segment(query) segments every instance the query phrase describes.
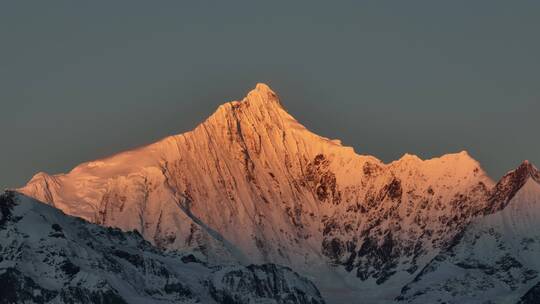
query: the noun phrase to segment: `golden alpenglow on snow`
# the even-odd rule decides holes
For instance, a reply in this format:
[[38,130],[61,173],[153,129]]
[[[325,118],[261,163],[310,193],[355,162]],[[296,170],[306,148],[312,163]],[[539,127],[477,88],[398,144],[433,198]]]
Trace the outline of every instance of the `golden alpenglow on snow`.
[[[426,160],[410,154],[387,164],[372,156],[358,154],[351,148],[312,133],[286,112],[277,94],[264,84],[259,84],[241,100],[224,103],[206,120],[192,131],[169,137],[147,146],[117,154],[111,157],[82,164],[65,174],[55,175],[37,174],[20,192],[96,224],[119,228],[124,231],[137,231],[157,248],[195,253],[207,264],[237,263],[243,265],[273,263],[286,266],[313,280],[326,298],[338,301],[350,301],[361,296],[367,299],[406,299],[412,301],[423,297],[404,297],[412,281],[426,272],[425,267],[459,241],[462,233],[475,219],[500,211],[492,207],[501,205],[511,195],[516,195],[523,184],[502,180],[513,192],[500,194],[498,187],[468,153],[464,151]],[[536,198],[532,195],[530,203],[535,204]],[[492,299],[499,299],[495,292]]]
[[0,258],[0,304],[540,304],[540,173],[536,166],[540,163],[540,38],[540,1],[234,1],[58,1],[26,1],[0,3],[0,188]]

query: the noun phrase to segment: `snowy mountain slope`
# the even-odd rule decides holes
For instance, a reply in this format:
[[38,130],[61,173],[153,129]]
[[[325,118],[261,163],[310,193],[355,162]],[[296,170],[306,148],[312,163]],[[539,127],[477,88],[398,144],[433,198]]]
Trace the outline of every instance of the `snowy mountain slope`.
[[540,266],[540,197],[540,173],[532,164],[525,162],[515,170],[505,175],[497,185],[490,200],[497,207],[492,209],[494,213],[473,221],[460,237],[456,238],[455,245],[438,255],[413,281],[405,287],[399,299],[404,303],[517,303],[521,298],[526,303],[539,303],[540,299],[538,291]]
[[343,296],[342,288],[361,292],[378,288],[383,284],[390,299],[399,294],[399,290],[471,220],[488,207],[487,202],[493,183],[477,162],[464,152],[423,160],[408,154],[388,165],[371,156],[358,155],[349,147],[310,132],[285,111],[275,93],[264,84],[260,84],[241,101],[233,101],[220,106],[215,113],[191,132],[169,137],[151,145],[78,166],[68,173],[52,176],[41,172],[19,191],[55,206],[69,214],[79,216],[98,224],[117,227],[127,231],[136,229],[148,240],[159,247],[201,251],[209,261],[240,260],[245,263],[271,262],[290,266],[320,283],[327,293]]
[[209,266],[191,254],[165,253],[152,246],[136,232],[122,232],[117,229],[101,227],[67,215],[56,209],[14,192],[5,192],[0,198],[0,303],[228,303],[247,304],[258,303],[309,304],[324,303],[318,290],[312,283],[286,268],[272,264],[243,266],[236,265],[224,266]]

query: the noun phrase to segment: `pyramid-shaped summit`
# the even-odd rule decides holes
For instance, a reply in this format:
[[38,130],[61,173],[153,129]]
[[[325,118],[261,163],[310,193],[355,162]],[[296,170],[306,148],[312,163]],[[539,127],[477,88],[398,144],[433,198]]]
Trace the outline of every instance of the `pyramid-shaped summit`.
[[[297,127],[301,129],[305,129],[289,114],[285,110],[282,106],[278,95],[268,86],[262,83],[258,83],[255,88],[247,93],[247,96],[239,101],[233,101],[222,104],[199,128],[204,128],[211,124],[215,124],[228,129],[234,128],[236,124],[240,128],[244,125],[239,122],[244,121],[248,122],[255,127],[277,127],[283,129]],[[235,130],[229,131],[235,134]]]
[[[244,263],[271,262],[290,266],[319,280],[324,289],[331,290],[344,279],[352,281],[360,289],[384,284],[398,295],[402,280],[410,279],[477,214],[483,210],[493,183],[476,161],[464,153],[450,154],[428,160],[409,156],[386,165],[375,157],[356,154],[353,149],[309,131],[284,110],[278,97],[267,85],[258,84],[244,99],[223,104],[205,121],[190,132],[168,137],[151,145],[80,165],[67,174],[54,175],[38,174],[20,191],[74,215],[102,225],[118,227],[126,231],[137,230],[148,240],[159,247],[200,252],[210,262],[237,261]],[[330,276],[338,276],[331,283],[325,279]]]

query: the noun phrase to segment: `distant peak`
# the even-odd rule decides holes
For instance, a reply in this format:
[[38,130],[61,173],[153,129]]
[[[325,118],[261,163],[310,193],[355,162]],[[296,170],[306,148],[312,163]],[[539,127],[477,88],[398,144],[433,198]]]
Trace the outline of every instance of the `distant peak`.
[[465,159],[470,159],[474,160],[472,156],[466,150],[462,150],[462,151],[455,153],[449,153],[444,156],[446,156],[452,158],[464,160]]
[[463,150],[462,151],[455,153],[450,153],[442,155],[441,157],[432,159],[433,160],[440,160],[445,161],[451,163],[458,164],[461,166],[466,166],[464,165],[470,166],[479,167],[480,165],[477,160],[470,155],[467,151]]
[[417,155],[409,153],[405,153],[400,159],[400,160],[407,161],[423,161]]
[[450,153],[442,155],[437,157],[426,159],[425,160],[414,154],[408,153],[403,154],[400,158],[391,163],[395,165],[409,163],[422,163],[431,164],[435,163],[439,165],[441,162],[446,163],[451,166],[454,166],[467,169],[471,168],[473,170],[480,167],[480,165],[468,152],[463,150],[464,151],[454,153]]
[[222,104],[218,108],[203,124],[209,124],[230,125],[230,123],[236,124],[241,121],[249,121],[250,125],[261,123],[267,125],[274,125],[282,129],[291,127],[293,125],[298,128],[303,128],[282,106],[278,96],[267,84],[261,83],[257,83],[255,87],[248,92],[242,99],[238,99]]
[[540,183],[540,173],[537,168],[528,161],[525,160],[515,169],[505,174],[500,180],[495,187],[491,199],[490,197],[488,213],[491,213],[503,209],[523,186],[530,180]]
[[516,172],[521,175],[524,175],[528,177],[531,177],[539,182],[540,182],[540,173],[536,167],[530,162],[528,160],[524,160],[518,167],[518,168],[513,171]]
[[458,153],[458,154],[462,156],[471,157],[469,153],[467,152],[469,151],[463,150]]
[[508,172],[504,175],[502,179],[518,176],[526,177],[533,176],[539,174],[538,170],[530,161],[526,160],[524,160],[518,167]]
[[48,174],[44,172],[38,172],[33,176],[29,182],[41,180],[50,178],[51,176]]
[[242,101],[242,102],[257,106],[276,105],[281,107],[280,101],[277,95],[267,84],[261,83],[257,83],[254,89],[250,91],[247,95]]
[[267,84],[263,83],[257,83],[255,89],[255,90],[259,91],[275,93],[273,91]]

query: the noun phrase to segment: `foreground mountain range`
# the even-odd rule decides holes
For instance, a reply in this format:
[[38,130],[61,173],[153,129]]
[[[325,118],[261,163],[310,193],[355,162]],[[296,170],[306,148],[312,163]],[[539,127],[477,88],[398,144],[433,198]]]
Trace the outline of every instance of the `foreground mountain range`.
[[59,210],[17,193],[8,191],[0,197],[0,303],[116,303],[224,303],[253,303],[324,304],[319,292],[312,283],[287,268],[271,264],[242,266],[238,265],[220,266],[209,266],[191,254],[165,253],[152,246],[136,232],[123,232],[116,228],[106,228],[66,215]]
[[45,173],[38,173],[20,192],[62,210],[66,213],[100,225],[120,228],[124,231],[138,231],[142,237],[160,249],[194,253],[207,265],[238,263],[243,265],[272,263],[287,266],[312,279],[330,303],[382,303],[398,301],[413,303],[441,302],[508,303],[538,297],[540,287],[536,287],[540,251],[537,220],[540,206],[539,174],[534,166],[526,162],[494,184],[477,162],[464,151],[424,161],[413,155],[406,155],[388,165],[374,157],[358,154],[338,141],[321,137],[310,132],[285,111],[275,93],[264,84],[259,84],[243,100],[226,103],[193,131],[167,138],[148,146],[77,166],[70,173],[51,176]]

